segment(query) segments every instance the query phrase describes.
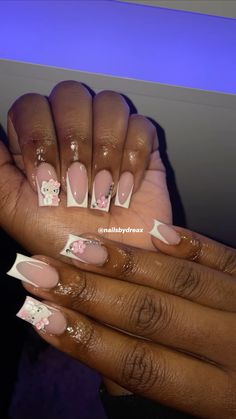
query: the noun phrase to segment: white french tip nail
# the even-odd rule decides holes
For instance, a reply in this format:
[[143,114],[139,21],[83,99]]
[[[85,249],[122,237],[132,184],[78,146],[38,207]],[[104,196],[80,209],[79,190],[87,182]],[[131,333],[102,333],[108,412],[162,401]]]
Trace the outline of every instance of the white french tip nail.
[[128,209],[130,204],[132,194],[133,190],[133,185],[128,196],[126,200],[123,204],[120,203],[119,198],[119,185],[118,183],[117,191],[115,199],[115,201],[114,205],[117,206],[122,207]]
[[150,234],[155,237],[157,238],[166,244],[168,244],[168,242],[161,234],[158,229],[158,226],[163,225],[165,224],[159,221],[154,219],[154,223],[152,228],[150,232],[149,230],[149,234]]
[[169,225],[161,222],[157,220],[154,220],[154,225],[150,233],[152,235],[160,240],[164,243],[170,245],[177,245],[179,244],[181,240],[181,236],[175,229],[172,225]]
[[88,189],[87,189],[83,202],[80,204],[76,201],[72,193],[69,179],[68,172],[67,175],[66,179],[67,191],[67,207],[76,207],[87,208],[88,206]]
[[14,263],[10,270],[6,274],[22,281],[34,286],[38,286],[23,275],[21,274],[17,268],[18,265],[23,262],[27,262],[29,264],[37,264],[38,266],[42,265],[43,266],[47,265],[46,263],[36,259],[32,260],[32,258],[22,255],[17,253],[15,262]]

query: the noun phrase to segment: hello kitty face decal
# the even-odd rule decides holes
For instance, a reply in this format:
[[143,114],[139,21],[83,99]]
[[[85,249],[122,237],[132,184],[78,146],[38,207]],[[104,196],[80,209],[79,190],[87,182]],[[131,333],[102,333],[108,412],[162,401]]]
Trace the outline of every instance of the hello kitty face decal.
[[60,189],[60,184],[58,181],[51,179],[48,181],[43,181],[40,190],[43,196],[43,203],[44,205],[48,205],[57,206],[59,202],[59,197],[58,197]]

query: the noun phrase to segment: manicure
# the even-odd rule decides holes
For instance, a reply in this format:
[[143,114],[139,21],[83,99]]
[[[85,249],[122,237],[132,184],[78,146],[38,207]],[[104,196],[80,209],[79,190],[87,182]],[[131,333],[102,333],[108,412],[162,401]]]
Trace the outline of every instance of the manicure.
[[166,244],[172,245],[176,245],[180,243],[181,239],[181,238],[177,232],[175,231],[173,227],[163,223],[157,220],[154,220],[154,224],[152,229],[149,233],[153,236],[157,238]]
[[60,184],[57,179],[57,175],[55,170],[52,165],[46,163],[42,163],[37,167],[36,174],[36,178],[38,194],[38,198],[39,206],[58,206],[60,201],[58,196],[60,191]]
[[11,269],[7,273],[7,274],[22,281],[30,284],[34,286],[49,289],[55,287],[59,281],[59,277],[56,269],[49,265],[44,262],[19,254],[18,253],[15,262]]
[[124,172],[121,176],[118,185],[115,203],[116,206],[120,206],[125,208],[129,208],[129,206],[132,194],[134,183],[134,177],[132,173],[128,172]]
[[100,210],[108,212],[109,210],[112,192],[113,186],[113,180],[110,172],[106,170],[100,170],[96,175],[94,181],[93,187],[91,204],[91,208]]
[[27,296],[25,301],[22,307],[16,315],[18,317],[28,322],[34,326],[38,330],[44,331],[44,332],[56,335],[60,335],[64,333],[66,329],[67,325],[66,320],[64,316],[60,311],[37,300],[31,297]]
[[69,235],[68,240],[64,248],[60,254],[70,258],[75,259],[88,264],[92,264],[96,265],[101,266],[105,263],[108,257],[107,249],[103,246],[98,241],[72,235]]
[[67,207],[87,207],[88,199],[88,179],[86,167],[82,163],[78,162],[73,162],[68,169],[67,178]]

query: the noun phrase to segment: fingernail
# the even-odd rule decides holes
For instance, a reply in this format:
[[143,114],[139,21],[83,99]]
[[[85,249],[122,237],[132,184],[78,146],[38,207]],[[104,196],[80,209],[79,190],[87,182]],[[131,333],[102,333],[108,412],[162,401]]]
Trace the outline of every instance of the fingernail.
[[41,163],[37,168],[36,173],[36,177],[38,194],[38,198],[39,206],[58,206],[60,201],[58,196],[60,191],[60,184],[57,180],[56,172],[52,165],[45,163]]
[[93,187],[91,204],[91,208],[96,209],[107,212],[109,211],[111,196],[112,195],[113,183],[112,177],[110,172],[106,170],[100,170],[95,177]]
[[67,178],[67,207],[87,207],[88,199],[88,180],[87,171],[85,167],[82,163],[78,162],[74,162],[68,169]]
[[152,229],[149,233],[160,240],[166,244],[173,245],[178,245],[181,240],[180,236],[178,234],[172,227],[161,222],[157,220],[154,220],[154,224]]
[[134,183],[134,177],[132,173],[128,172],[124,172],[121,176],[118,185],[115,202],[115,205],[120,207],[129,208],[129,206],[132,194]]
[[65,332],[67,325],[66,320],[64,316],[60,311],[37,300],[31,297],[27,296],[25,301],[22,307],[16,315],[18,317],[28,322],[34,326],[38,330],[44,331],[48,333],[56,335],[60,335]]
[[68,240],[64,248],[60,254],[80,261],[85,263],[92,264],[100,266],[104,264],[108,258],[108,254],[106,248],[99,243],[98,241],[94,240],[90,240],[85,238],[72,235],[69,236]]
[[30,284],[34,286],[39,287],[50,289],[56,286],[59,280],[59,277],[57,272],[53,267],[49,265],[44,262],[19,254],[18,253],[15,262],[11,269],[7,273],[7,274],[22,281]]

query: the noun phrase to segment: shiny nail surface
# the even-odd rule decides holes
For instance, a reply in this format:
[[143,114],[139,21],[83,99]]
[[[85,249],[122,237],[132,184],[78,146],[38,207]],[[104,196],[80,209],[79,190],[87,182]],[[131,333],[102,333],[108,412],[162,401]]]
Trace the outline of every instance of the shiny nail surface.
[[38,195],[38,200],[39,206],[58,206],[60,201],[59,197],[60,187],[60,183],[58,182],[56,172],[52,165],[45,163],[41,163],[36,170],[36,179]]
[[173,227],[163,223],[157,220],[154,220],[154,224],[152,229],[149,233],[153,236],[157,238],[166,244],[172,245],[176,245],[180,243],[181,239],[181,238],[178,234],[173,228]]
[[19,254],[18,253],[16,259],[11,269],[6,273],[9,275],[22,281],[30,284],[37,287],[40,287],[49,289],[54,287],[57,285],[59,278],[57,271],[51,266],[42,261]]
[[53,307],[47,305],[31,297],[27,296],[25,301],[22,307],[17,314],[17,317],[21,318],[21,319],[26,321],[33,325],[37,330],[44,331],[51,334],[59,335],[63,333],[66,329],[67,325],[66,320],[63,314],[58,310]]
[[67,207],[87,207],[88,203],[88,179],[86,167],[82,163],[78,162],[74,162],[68,169],[67,176]]
[[134,177],[132,173],[128,172],[124,172],[121,176],[118,184],[115,202],[115,205],[118,206],[125,208],[129,208],[131,198],[134,184]]
[[96,265],[101,266],[107,261],[108,255],[107,249],[103,246],[96,240],[92,240],[77,236],[73,235],[69,235],[68,240],[64,248],[60,254],[68,257],[88,264],[92,264]]
[[113,186],[113,180],[110,172],[106,170],[100,170],[96,175],[94,181],[93,187],[91,204],[91,208],[107,212],[109,211],[110,204]]

